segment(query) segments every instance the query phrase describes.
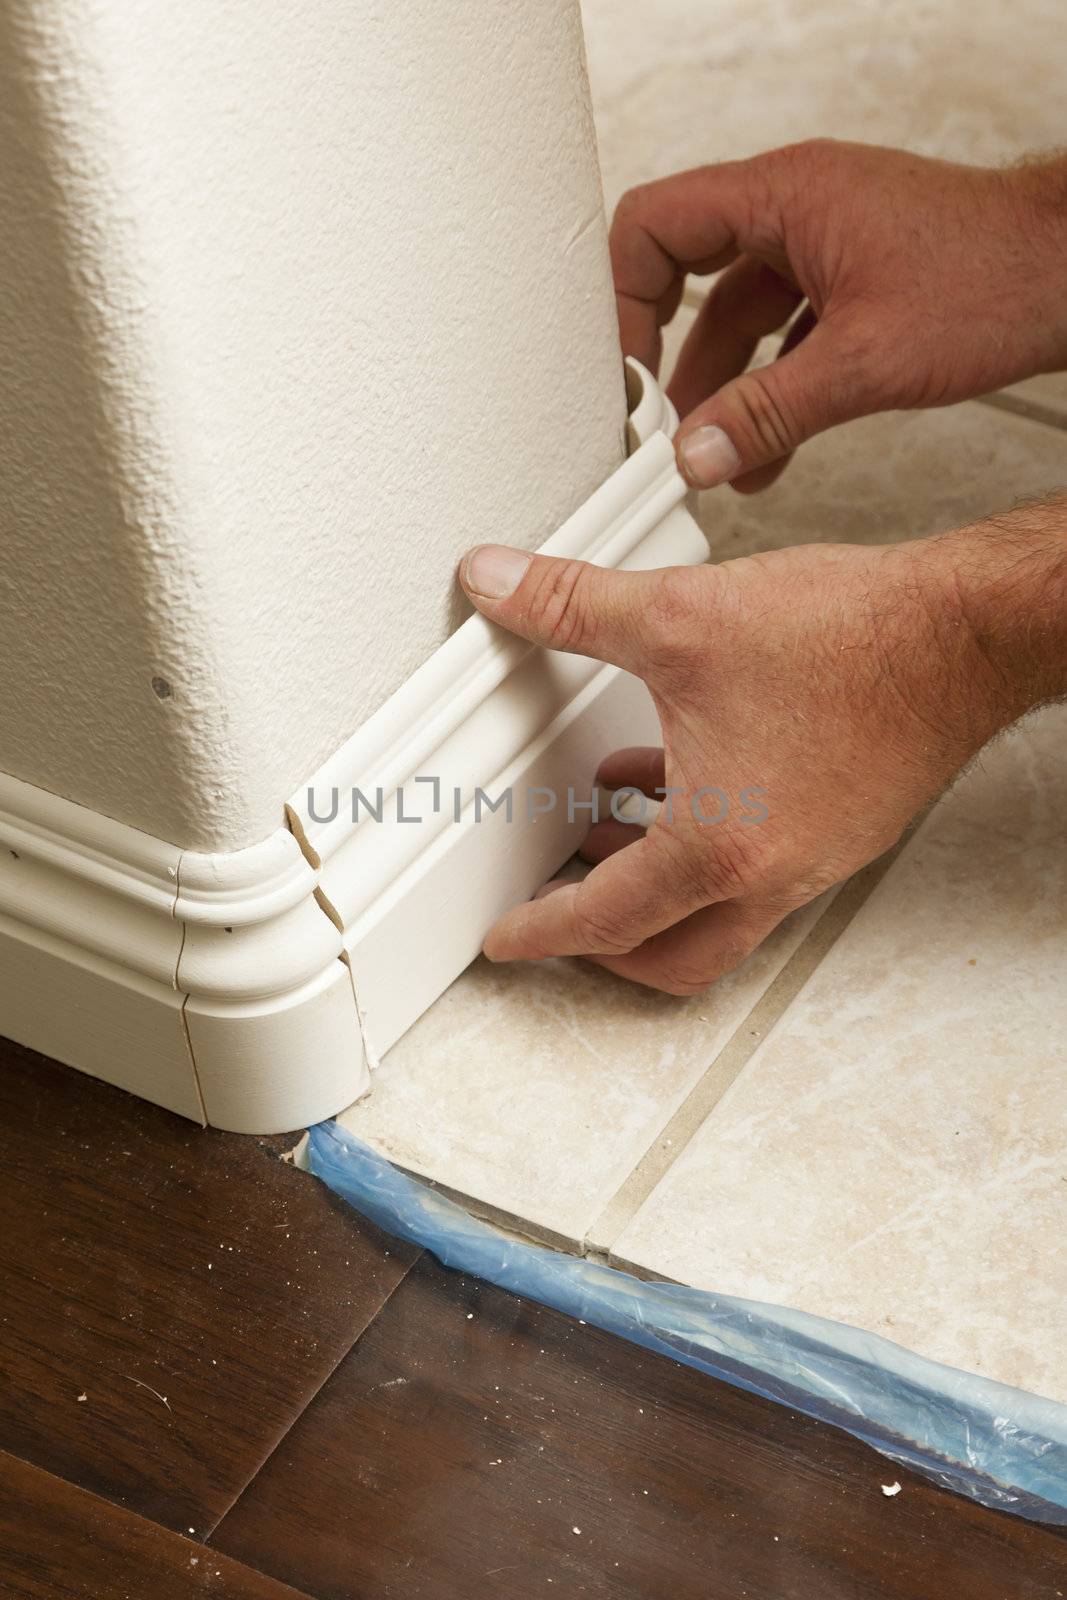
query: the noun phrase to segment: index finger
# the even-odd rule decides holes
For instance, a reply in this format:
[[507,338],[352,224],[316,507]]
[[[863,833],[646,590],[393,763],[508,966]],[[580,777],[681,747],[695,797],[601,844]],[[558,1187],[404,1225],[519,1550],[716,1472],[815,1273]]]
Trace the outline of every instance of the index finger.
[[565,955],[620,956],[709,902],[710,897],[697,888],[697,874],[685,871],[679,844],[669,845],[663,829],[652,828],[646,836],[599,864],[579,883],[569,884],[509,910],[491,929],[482,949],[491,961],[536,960]]
[[634,189],[623,196],[615,211],[609,241],[623,352],[654,369],[658,355],[660,322],[668,320],[687,272],[707,274],[728,265],[741,253],[753,254],[773,264],[786,265],[780,219],[770,178],[772,155],[696,168]]

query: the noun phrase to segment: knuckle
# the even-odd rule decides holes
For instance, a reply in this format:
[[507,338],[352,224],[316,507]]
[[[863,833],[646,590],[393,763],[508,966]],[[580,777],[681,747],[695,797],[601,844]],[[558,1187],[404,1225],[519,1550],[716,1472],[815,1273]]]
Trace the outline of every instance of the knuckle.
[[584,904],[580,894],[575,901],[572,915],[576,939],[582,948],[593,954],[610,955],[625,955],[634,949],[635,942],[631,935],[622,927],[617,917],[609,911],[594,905]]
[[781,207],[784,235],[791,244],[800,247],[803,254],[820,256],[821,241],[831,222],[833,212],[845,197],[842,193],[842,181],[847,175],[847,158],[842,160],[847,147],[840,142],[828,137],[815,137],[783,146],[772,154],[770,168]]
[[624,226],[632,222],[636,213],[640,212],[643,207],[647,185],[634,185],[627,189],[617,201],[613,216],[613,226],[620,223]]
[[767,851],[760,839],[756,837],[758,830],[751,830],[747,833],[734,832],[715,839],[713,846],[701,859],[702,888],[710,901],[730,900],[750,891],[768,876],[772,864]]
[[592,611],[586,602],[587,568],[579,560],[553,560],[543,563],[526,605],[527,619],[552,648],[569,652],[581,648],[590,650],[595,646],[596,626]]
[[613,258],[628,250],[632,239],[643,231],[650,185],[636,185],[625,191],[616,204],[609,231],[609,243]]
[[754,946],[751,942],[738,938],[716,947],[713,958],[707,958],[701,963],[688,962],[680,958],[673,958],[664,963],[657,977],[657,985],[670,994],[681,997],[699,994],[705,991],[724,974],[733,970],[746,960]]
[[913,358],[912,333],[906,318],[894,310],[868,304],[833,326],[838,351],[832,382],[838,409],[856,415],[942,403],[958,398],[949,378],[942,395],[932,393],[927,380],[927,368]]
[[[877,391],[875,387],[887,367],[886,326],[884,310],[872,305],[861,305],[851,309],[847,316],[826,318],[826,327],[833,333],[839,356],[835,381],[839,386],[844,385],[850,398]],[[906,346],[905,329],[900,328],[902,348]]]
[[737,403],[742,426],[749,437],[757,446],[761,455],[773,458],[787,454],[796,448],[801,436],[798,417],[789,403],[781,385],[765,375],[772,369],[757,369],[748,375],[749,381],[738,386]]
[[657,842],[662,853],[662,880],[665,894],[669,894],[680,904],[690,908],[703,907],[725,896],[717,892],[711,861],[712,854],[694,834],[689,822],[676,816],[672,821],[664,821],[662,814],[656,828]]
[[656,986],[668,994],[679,997],[696,995],[707,989],[714,977],[703,967],[676,958],[666,961],[656,976]]
[[647,589],[643,594],[640,620],[643,670],[650,676],[669,676],[679,670],[687,671],[703,631],[699,624],[712,598],[708,591],[715,588],[719,582],[712,567],[682,568],[662,568],[650,574]]
[[807,169],[824,166],[828,161],[836,159],[840,149],[840,141],[828,136],[812,136],[786,145],[777,153],[792,165]]
[[659,569],[651,574],[646,594],[643,599],[643,608],[646,624],[650,632],[672,642],[683,632],[690,621],[694,610],[693,573],[689,568],[670,567]]

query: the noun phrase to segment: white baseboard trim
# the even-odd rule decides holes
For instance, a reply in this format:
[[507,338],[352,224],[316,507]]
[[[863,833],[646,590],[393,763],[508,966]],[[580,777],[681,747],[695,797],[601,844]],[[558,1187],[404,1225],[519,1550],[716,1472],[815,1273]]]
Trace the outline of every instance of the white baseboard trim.
[[[596,760],[612,746],[658,739],[658,724],[645,687],[622,671],[582,657],[549,655],[473,615],[284,807],[288,824],[250,849],[214,855],[188,853],[0,774],[0,1033],[193,1118],[238,1132],[276,1132],[307,1125],[346,1107],[368,1087],[370,1068],[474,957],[490,924],[508,906],[528,896],[570,856],[588,825],[588,812],[567,807],[568,788],[587,801]],[[688,512],[670,438],[677,417],[653,379],[629,363],[631,453],[628,459],[541,549],[632,570],[703,561],[708,546]],[[511,790],[513,812],[489,811],[476,789],[493,802]]]
[[282,828],[251,850],[204,856],[180,850],[7,776],[0,776],[0,1033],[202,1122],[245,1132],[282,1131],[329,1114],[366,1087],[367,1075],[353,990],[339,932],[315,899],[316,876],[289,830]]

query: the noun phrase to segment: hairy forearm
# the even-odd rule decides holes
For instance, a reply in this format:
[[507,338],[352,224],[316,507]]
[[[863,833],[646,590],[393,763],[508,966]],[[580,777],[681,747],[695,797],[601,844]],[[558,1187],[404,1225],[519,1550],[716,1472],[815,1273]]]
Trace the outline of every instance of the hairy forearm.
[[999,284],[990,282],[986,290],[991,326],[1011,326],[1016,367],[1027,375],[1067,369],[1067,284],[1063,265],[1067,259],[1067,153],[1030,158],[996,175],[1013,196],[1018,228],[1015,259]]
[[1067,693],[1067,499],[1022,508],[940,537],[872,547],[826,544],[799,546],[704,566],[632,573],[507,551],[474,551],[463,568],[464,585],[482,613],[535,643],[591,655],[641,675],[658,704],[664,749],[618,751],[600,770],[606,786],[675,796],[732,795],[757,783],[765,814],[759,825],[706,826],[691,805],[674,806],[635,840],[614,820],[593,828],[583,850],[595,868],[580,885],[566,884],[507,913],[484,947],[493,961],[581,953],[624,975],[680,995],[697,992],[739,962],[789,912],[892,846],[908,822],[937,798],[990,738],[1038,704]]
[[976,715],[988,720],[990,734],[1014,721],[1038,705],[1067,695],[1067,494],[1041,503],[1023,505],[931,542],[932,564],[940,568],[947,595],[948,615],[959,624],[965,692]]

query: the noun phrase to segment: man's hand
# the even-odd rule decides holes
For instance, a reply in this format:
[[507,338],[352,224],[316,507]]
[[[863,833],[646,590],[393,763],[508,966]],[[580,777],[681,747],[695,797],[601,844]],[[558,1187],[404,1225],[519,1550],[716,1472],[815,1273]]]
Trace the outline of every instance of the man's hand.
[[609,661],[645,679],[659,711],[665,748],[619,751],[604,763],[597,777],[606,787],[670,792],[670,800],[649,830],[607,820],[592,828],[583,853],[598,864],[582,883],[556,887],[505,915],[486,939],[485,952],[493,960],[582,954],[629,978],[679,995],[699,991],[742,960],[786,914],[883,852],[985,741],[1032,706],[1067,691],[1067,501],[931,540],[870,549],[850,546],[801,547],[712,566],[627,574],[490,545],[469,553],[461,568],[462,585],[480,612],[532,642]]
[[[703,488],[727,481],[744,491],[761,488],[775,477],[801,442],[835,424],[880,410],[941,405],[982,394],[1033,374],[1067,367],[1067,161],[1062,158],[1004,170],[970,168],[869,146],[815,140],[742,161],[700,168],[631,190],[617,208],[611,232],[611,250],[623,349],[655,371],[661,354],[660,329],[677,310],[687,273],[721,272],[688,337],[668,391],[684,420],[678,436],[679,464],[688,481]],[[751,372],[744,371],[760,339],[793,319],[777,361]]]

